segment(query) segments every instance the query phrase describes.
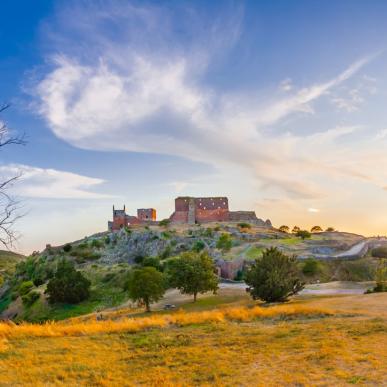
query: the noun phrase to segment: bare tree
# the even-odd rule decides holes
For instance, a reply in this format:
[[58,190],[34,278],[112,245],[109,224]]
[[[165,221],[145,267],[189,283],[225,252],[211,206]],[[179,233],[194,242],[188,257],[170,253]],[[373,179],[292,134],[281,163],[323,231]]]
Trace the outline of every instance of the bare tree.
[[[21,177],[21,173],[18,173],[13,176],[6,176],[0,180],[0,243],[9,248],[16,239],[17,235],[13,227],[15,222],[21,215],[19,214],[20,202],[7,192],[11,186]],[[8,126],[4,122],[0,120],[0,149],[10,145],[25,145],[26,143],[24,135],[18,136],[11,135]],[[0,105],[0,114],[4,112],[11,105],[7,104]]]

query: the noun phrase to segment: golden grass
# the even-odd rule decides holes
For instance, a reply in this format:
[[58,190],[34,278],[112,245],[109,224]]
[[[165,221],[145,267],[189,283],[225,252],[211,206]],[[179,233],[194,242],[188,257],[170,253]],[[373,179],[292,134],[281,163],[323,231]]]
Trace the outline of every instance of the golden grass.
[[[24,324],[16,326],[1,323],[0,346],[0,386],[57,386],[61,385],[82,386],[124,386],[128,385],[161,386],[189,386],[193,385],[214,386],[288,386],[331,385],[342,386],[355,384],[381,386],[386,385],[387,363],[387,320],[385,316],[387,294],[362,296],[310,298],[286,305],[267,308],[234,307],[203,312],[160,314],[130,319],[124,318],[114,321],[67,321],[42,325]],[[344,313],[329,313],[330,308]]]
[[330,315],[333,313],[325,309],[320,309],[299,305],[281,305],[268,308],[264,308],[257,306],[253,308],[241,307],[189,313],[182,311],[171,314],[162,314],[139,318],[124,318],[120,320],[112,320],[100,321],[92,320],[68,323],[64,322],[48,322],[41,324],[24,323],[17,325],[11,322],[4,323],[0,323],[0,338],[29,337],[50,337],[73,336],[107,333],[132,332],[137,332],[151,328],[164,328],[171,325],[182,326],[195,324],[230,321],[250,321],[257,318],[290,317],[301,316],[315,316]]

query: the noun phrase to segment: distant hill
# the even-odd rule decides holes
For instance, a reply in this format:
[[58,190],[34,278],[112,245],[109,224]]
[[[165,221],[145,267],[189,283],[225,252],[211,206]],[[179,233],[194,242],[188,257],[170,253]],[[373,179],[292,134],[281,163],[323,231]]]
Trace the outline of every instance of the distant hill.
[[20,254],[5,250],[0,250],[0,274],[5,274],[9,275],[13,274],[16,264],[21,261],[25,259],[25,256]]

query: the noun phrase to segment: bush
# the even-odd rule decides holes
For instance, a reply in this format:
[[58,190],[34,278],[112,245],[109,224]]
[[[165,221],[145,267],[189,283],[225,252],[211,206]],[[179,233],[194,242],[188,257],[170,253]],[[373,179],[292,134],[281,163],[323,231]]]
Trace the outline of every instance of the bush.
[[30,292],[22,296],[22,301],[24,306],[30,306],[34,304],[40,297],[40,293],[36,291],[30,291]]
[[284,302],[291,296],[303,289],[303,284],[299,278],[296,257],[289,257],[276,248],[269,248],[263,252],[262,258],[256,260],[246,274],[246,282],[249,287],[249,291],[253,299],[261,299],[267,302]]
[[109,236],[106,236],[104,240],[105,244],[108,245],[109,245],[111,241]]
[[332,227],[328,227],[326,230],[326,232],[333,232],[336,230]]
[[64,302],[65,303],[78,303],[88,298],[89,296],[89,289],[91,284],[89,280],[83,276],[81,272],[75,270],[73,263],[64,259],[59,262],[53,278],[48,282],[46,291],[50,303]]
[[159,256],[160,259],[163,260],[167,258],[171,255],[172,251],[172,250],[171,246],[168,245],[161,253]]
[[72,245],[68,243],[64,245],[63,250],[65,252],[70,252],[72,248]]
[[145,257],[142,263],[143,268],[144,267],[153,267],[159,271],[163,272],[163,267],[158,257]]
[[171,219],[164,219],[159,222],[159,226],[163,227],[167,227],[169,226],[171,221],[169,220]]
[[97,239],[93,239],[92,244],[91,242],[91,247],[96,248],[101,248],[103,247],[103,243],[102,241]]
[[199,241],[196,241],[192,248],[193,251],[198,252],[202,251],[205,247],[206,246],[204,242],[201,240],[197,240]]
[[314,226],[311,228],[311,232],[321,232],[323,231],[321,227],[319,226]]
[[213,229],[211,228],[205,228],[207,229],[203,232],[203,236],[205,237],[212,238],[213,236]]
[[303,274],[307,276],[313,276],[317,275],[320,271],[320,265],[318,261],[316,259],[312,258],[309,258],[304,261],[304,263],[302,269]]
[[311,238],[311,233],[309,231],[305,230],[300,230],[296,232],[296,236],[302,238],[300,239],[304,240],[308,238]]
[[374,248],[371,253],[372,256],[378,258],[387,258],[387,247],[376,247],[378,248]]
[[226,252],[230,250],[232,246],[232,239],[230,235],[225,233],[223,233],[219,238],[216,245],[217,248],[223,250],[221,251]]
[[240,223],[239,222],[237,226],[240,228],[245,229],[251,229],[252,225],[251,227],[251,224],[243,222]]
[[19,287],[18,292],[20,296],[22,296],[28,293],[34,286],[33,282],[31,281],[24,281],[26,282],[22,282],[22,283]]

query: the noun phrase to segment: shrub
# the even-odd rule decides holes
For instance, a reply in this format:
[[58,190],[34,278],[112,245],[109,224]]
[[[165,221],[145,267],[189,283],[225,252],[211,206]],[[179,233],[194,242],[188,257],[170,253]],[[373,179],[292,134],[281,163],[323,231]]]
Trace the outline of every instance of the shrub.
[[269,248],[263,252],[262,258],[256,260],[246,274],[246,282],[249,287],[249,291],[253,299],[261,299],[267,302],[284,302],[291,296],[303,289],[303,284],[298,275],[298,269],[295,257],[289,257],[276,248]]
[[300,239],[304,240],[308,238],[311,238],[311,233],[309,231],[305,230],[300,230],[296,232],[296,236],[302,238]]
[[143,255],[139,254],[134,258],[134,262],[137,264],[142,264],[143,261],[145,257]]
[[225,233],[223,233],[219,238],[216,245],[217,248],[223,250],[221,251],[226,252],[230,250],[232,246],[232,239],[230,235]]
[[164,219],[159,222],[159,226],[163,227],[167,227],[169,226],[171,221],[169,220],[171,219]]
[[109,245],[111,241],[109,236],[106,236],[104,240],[105,244],[108,245]]
[[332,227],[328,227],[326,230],[326,232],[333,232],[336,230]]
[[103,243],[102,241],[97,239],[93,239],[91,245],[91,247],[96,248],[101,248],[103,247]]
[[312,258],[309,258],[304,261],[304,263],[302,269],[303,274],[307,276],[312,276],[317,275],[320,271],[320,265],[318,261],[316,259]]
[[78,249],[86,249],[88,246],[87,242],[83,242],[78,245]]
[[163,266],[161,263],[159,258],[157,257],[145,257],[142,263],[143,268],[144,267],[153,267],[162,272],[163,270]]
[[205,247],[206,246],[204,242],[201,240],[197,240],[199,241],[196,241],[192,248],[193,251],[198,252],[202,251]]
[[106,273],[102,279],[102,282],[105,283],[109,282],[113,279],[115,278],[115,273],[111,272],[107,272],[109,273]]
[[22,296],[28,293],[34,286],[34,285],[32,281],[25,281],[24,283],[23,281],[19,287],[18,292],[20,296]]
[[72,248],[72,245],[68,243],[64,245],[63,250],[65,252],[70,252]]
[[312,234],[314,232],[321,232],[323,231],[321,227],[319,226],[313,226],[311,229]]
[[240,228],[245,229],[251,229],[252,225],[251,227],[251,224],[243,222],[240,223],[239,222],[237,226]]
[[163,260],[167,258],[171,255],[172,251],[172,250],[171,246],[168,245],[161,253],[159,256],[160,259]]
[[371,253],[372,256],[378,258],[387,258],[387,247],[376,247],[378,248],[374,248]]
[[30,306],[34,304],[40,297],[40,293],[32,290],[28,293],[24,295],[20,298],[22,298],[23,305],[28,306]]
[[375,292],[386,292],[387,290],[387,261],[384,259],[379,262],[375,275],[376,286],[374,289]]
[[301,230],[300,227],[296,226],[294,226],[292,230],[292,233],[296,233]]
[[89,289],[91,284],[89,280],[83,276],[81,272],[75,270],[73,263],[64,259],[59,262],[53,278],[48,282],[46,291],[50,303],[64,302],[65,303],[78,303],[88,298],[89,296]]
[[159,301],[163,296],[165,292],[165,282],[163,274],[155,269],[154,267],[142,267],[144,268],[134,270],[130,273],[126,288],[128,290],[129,296],[132,300],[145,304],[146,310],[150,312],[150,303]]
[[213,229],[211,228],[206,228],[203,233],[204,238],[205,237],[212,238],[213,236]]

